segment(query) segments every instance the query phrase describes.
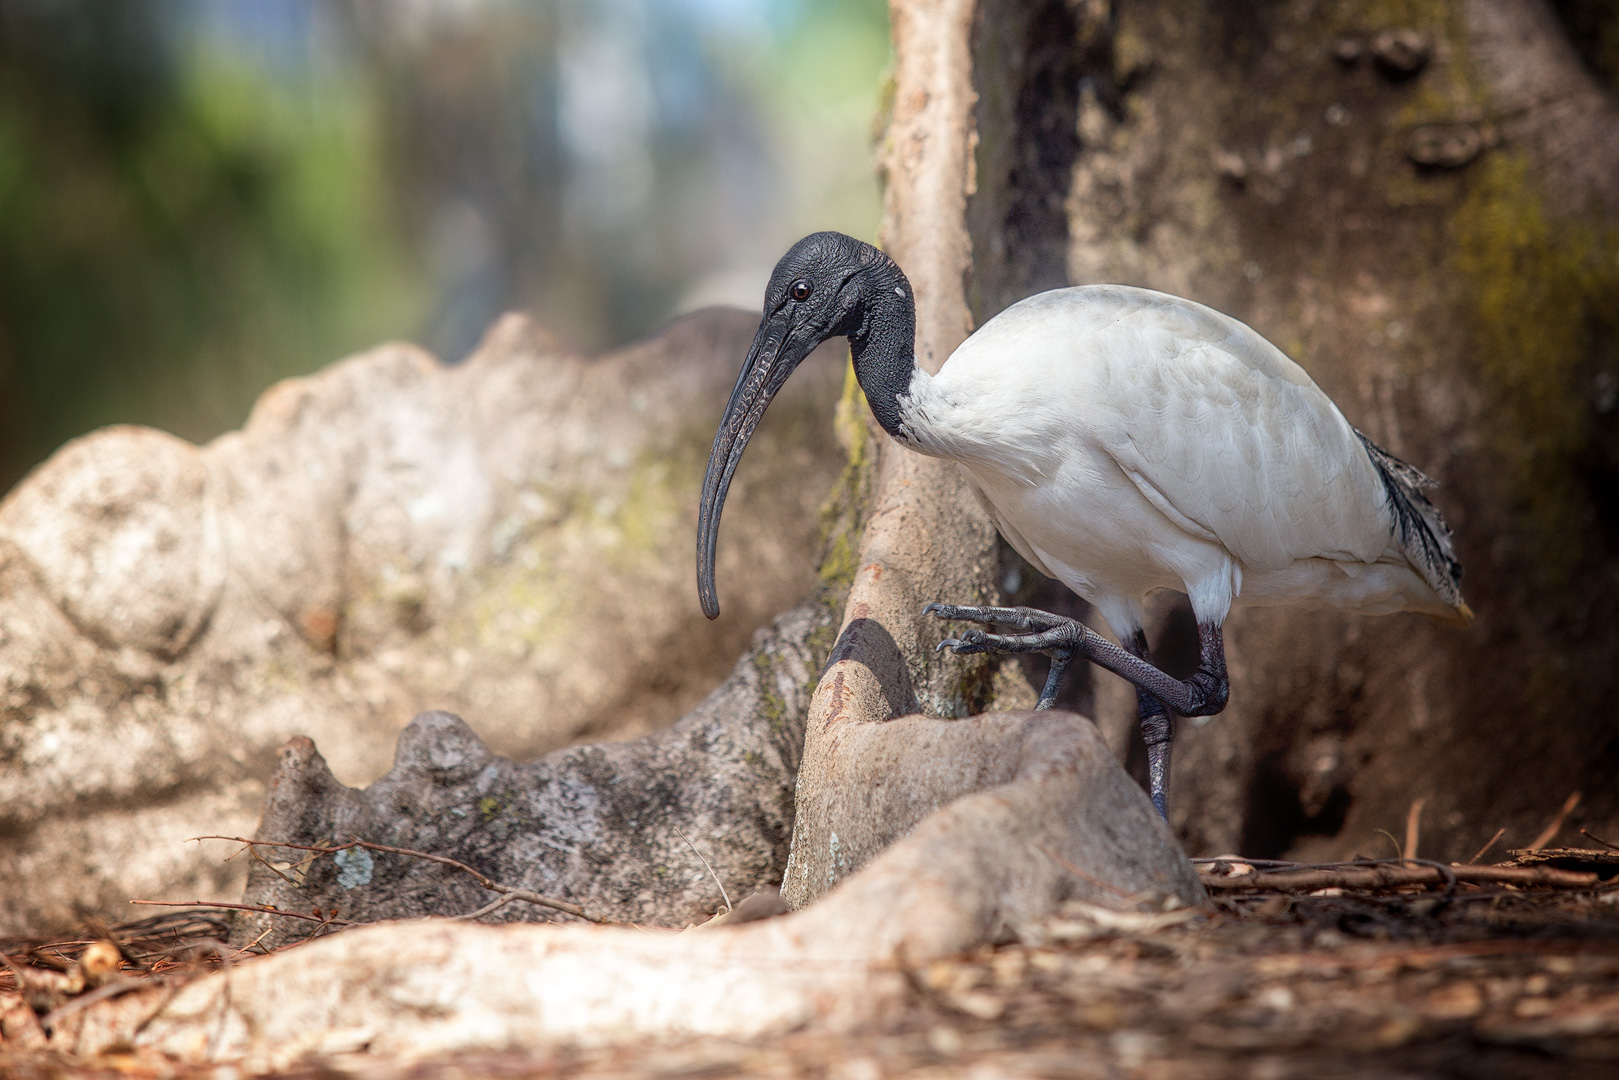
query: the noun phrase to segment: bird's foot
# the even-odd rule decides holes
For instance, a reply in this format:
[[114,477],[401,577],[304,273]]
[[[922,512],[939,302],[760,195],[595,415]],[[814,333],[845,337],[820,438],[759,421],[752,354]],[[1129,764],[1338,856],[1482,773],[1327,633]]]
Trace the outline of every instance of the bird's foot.
[[963,631],[959,637],[945,639],[936,648],[941,651],[948,648],[960,655],[989,652],[1019,653],[1064,651],[1070,654],[1082,633],[1082,625],[1075,620],[1027,608],[985,607],[967,607],[932,603],[923,612],[945,620],[978,622],[990,625],[1011,626],[1023,632],[1014,634],[997,634],[974,628]]
[[966,630],[959,637],[944,639],[937,647],[938,652],[948,648],[958,656],[994,652],[1017,654],[1037,652],[1049,656],[1052,662],[1046,683],[1036,706],[1037,711],[1054,708],[1062,676],[1083,636],[1083,626],[1075,620],[1034,609],[1018,607],[962,606],[933,603],[924,607],[924,612],[946,620],[979,622],[989,625],[1010,626],[1025,632],[1011,635],[990,633],[974,628]]

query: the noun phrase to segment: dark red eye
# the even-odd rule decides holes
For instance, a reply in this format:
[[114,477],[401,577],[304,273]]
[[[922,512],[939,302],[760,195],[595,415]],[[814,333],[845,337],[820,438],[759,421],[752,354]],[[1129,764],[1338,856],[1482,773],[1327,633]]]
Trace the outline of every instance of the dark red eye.
[[813,285],[809,280],[801,279],[792,284],[790,288],[790,296],[797,301],[803,301],[808,299],[813,291]]

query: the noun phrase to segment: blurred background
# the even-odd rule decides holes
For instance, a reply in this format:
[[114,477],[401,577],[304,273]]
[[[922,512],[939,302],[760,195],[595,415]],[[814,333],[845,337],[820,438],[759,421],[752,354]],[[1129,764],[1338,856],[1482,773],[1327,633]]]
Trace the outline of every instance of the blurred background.
[[757,306],[774,259],[800,234],[827,227],[870,238],[879,219],[870,130],[889,53],[885,0],[53,0],[6,0],[0,7],[0,492],[67,439],[108,422],[150,423],[199,442],[240,424],[262,388],[387,339],[413,339],[454,363],[501,311],[526,308],[571,347],[593,351],[640,336],[676,313],[713,302]]

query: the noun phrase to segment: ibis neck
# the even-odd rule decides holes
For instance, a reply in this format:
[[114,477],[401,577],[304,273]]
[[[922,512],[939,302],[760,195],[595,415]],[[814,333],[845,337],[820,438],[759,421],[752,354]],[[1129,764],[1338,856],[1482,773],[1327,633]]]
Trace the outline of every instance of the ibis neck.
[[915,369],[915,309],[909,284],[896,265],[891,275],[883,275],[873,283],[859,329],[849,336],[852,360],[857,378],[878,423],[891,436],[902,440],[902,397],[907,397]]

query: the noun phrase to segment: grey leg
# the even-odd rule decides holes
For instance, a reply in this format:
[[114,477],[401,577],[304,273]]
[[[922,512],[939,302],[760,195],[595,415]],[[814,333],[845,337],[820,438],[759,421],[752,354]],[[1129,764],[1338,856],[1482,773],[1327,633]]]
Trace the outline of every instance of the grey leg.
[[1130,681],[1138,689],[1138,715],[1148,749],[1148,789],[1156,807],[1164,814],[1174,726],[1170,711],[1183,716],[1213,715],[1223,710],[1230,694],[1220,626],[1199,625],[1200,659],[1198,670],[1184,682],[1168,675],[1148,662],[1144,637],[1129,643],[1130,648],[1121,648],[1076,620],[1029,608],[967,607],[934,603],[923,610],[940,618],[1011,627],[1019,634],[993,634],[974,628],[939,644],[958,653],[999,652],[1042,652],[1053,656],[1053,672],[1041,697],[1041,707],[1049,708],[1063,669],[1073,655],[1080,655]]
[[[1147,752],[1147,789],[1154,806],[1167,821],[1167,792],[1175,727],[1174,720],[1160,700],[1147,690],[1137,686],[1138,704],[1138,720]],[[1124,644],[1127,651],[1142,661],[1151,664],[1150,653],[1144,631],[1138,629]]]

